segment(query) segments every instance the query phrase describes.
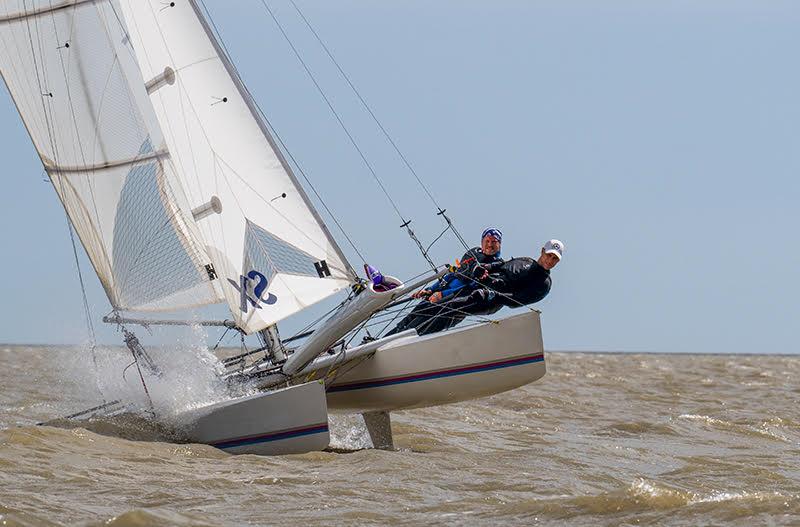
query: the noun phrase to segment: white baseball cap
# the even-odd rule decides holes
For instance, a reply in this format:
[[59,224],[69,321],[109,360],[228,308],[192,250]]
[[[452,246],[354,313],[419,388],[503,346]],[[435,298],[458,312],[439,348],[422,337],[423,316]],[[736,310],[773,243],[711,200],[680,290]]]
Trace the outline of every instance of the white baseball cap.
[[562,258],[562,254],[565,247],[563,243],[559,240],[555,239],[551,239],[545,243],[543,248],[545,253],[554,254],[560,259]]

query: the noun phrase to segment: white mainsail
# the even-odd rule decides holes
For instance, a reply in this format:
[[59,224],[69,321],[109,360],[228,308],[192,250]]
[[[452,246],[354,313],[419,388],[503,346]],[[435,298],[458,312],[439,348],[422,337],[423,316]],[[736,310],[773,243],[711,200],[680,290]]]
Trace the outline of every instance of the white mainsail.
[[249,333],[262,329],[352,284],[355,274],[292,174],[193,1],[169,3],[146,0],[68,0],[63,2],[10,0],[0,14],[0,69],[49,174],[114,307],[121,310],[172,310],[226,300],[239,327]]
[[165,4],[158,0],[121,0],[122,10],[143,76],[156,89],[150,89],[150,97],[190,204],[194,209],[212,204],[220,213],[210,213],[197,220],[197,225],[223,286],[225,297],[241,328],[251,332],[265,327],[353,283],[354,273],[284,161],[235,73],[217,44],[196,4],[190,1]]

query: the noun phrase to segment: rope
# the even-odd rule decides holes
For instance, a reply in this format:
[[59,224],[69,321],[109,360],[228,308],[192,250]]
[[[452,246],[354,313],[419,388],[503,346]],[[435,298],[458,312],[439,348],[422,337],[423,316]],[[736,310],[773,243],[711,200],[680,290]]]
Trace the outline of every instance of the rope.
[[400,226],[406,228],[407,233],[417,246],[423,256],[428,263],[434,271],[438,268],[437,267],[430,257],[420,241],[414,232],[410,227],[411,220],[404,221],[404,223]]
[[465,249],[469,252],[470,246],[466,241],[461,234],[456,228],[454,224],[446,213],[446,209],[439,208],[437,215],[442,216],[445,221],[456,237]]
[[[428,314],[422,313],[417,316],[424,318],[431,319],[449,314],[464,314],[465,318],[469,318],[483,322],[493,322],[493,320],[483,315],[470,313],[462,309],[449,306],[446,301],[439,304],[440,310],[434,314]],[[369,328],[382,324],[390,313],[394,315],[384,327],[378,331],[378,335],[383,334],[407,308],[408,304],[402,308],[393,312],[383,311],[377,313],[368,319],[374,322],[361,327]],[[517,300],[510,295],[500,291],[488,285],[478,282],[471,277],[457,270],[453,270],[454,274],[464,279],[469,283],[476,282],[483,288],[493,292],[519,307],[523,307],[531,311],[536,311],[534,308]]]
[[377,334],[381,335],[393,324],[394,324],[398,317],[406,311],[409,311],[409,306],[407,303],[404,307],[397,311],[395,315],[379,330]]
[[425,250],[426,255],[427,253],[432,247],[450,228],[446,227],[428,246]]

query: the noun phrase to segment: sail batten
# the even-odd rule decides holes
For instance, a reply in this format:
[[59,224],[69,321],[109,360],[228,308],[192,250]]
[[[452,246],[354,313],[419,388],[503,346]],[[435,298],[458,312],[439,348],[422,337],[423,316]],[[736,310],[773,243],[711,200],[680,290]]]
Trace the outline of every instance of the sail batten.
[[53,5],[51,1],[49,5],[40,6],[42,7],[22,11],[12,14],[8,14],[4,16],[0,16],[0,24],[21,21],[19,20],[31,19],[54,13],[58,11],[75,7],[83,4],[100,2],[108,0],[67,0]]
[[155,160],[163,160],[169,157],[169,152],[163,149],[143,156],[139,156],[129,159],[111,161],[95,165],[62,166],[54,165],[46,161],[44,163],[45,170],[49,173],[86,173],[100,171],[120,167],[130,167],[146,163]]

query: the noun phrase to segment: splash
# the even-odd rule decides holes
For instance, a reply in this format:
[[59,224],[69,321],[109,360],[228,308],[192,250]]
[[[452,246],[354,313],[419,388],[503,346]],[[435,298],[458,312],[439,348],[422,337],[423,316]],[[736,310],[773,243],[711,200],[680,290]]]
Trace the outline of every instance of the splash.
[[330,448],[335,450],[352,451],[372,448],[372,443],[361,415],[329,415],[330,439]]
[[[79,398],[94,403],[120,400],[128,413],[147,417],[167,426],[181,426],[180,416],[189,410],[230,399],[231,395],[227,385],[221,375],[224,371],[222,364],[206,345],[207,333],[199,326],[191,326],[169,346],[147,347],[147,351],[160,371],[160,375],[148,374],[143,367],[140,373],[128,349],[121,347],[98,347],[93,349],[87,345],[77,350],[70,360],[62,364],[61,377],[64,383],[73,385],[79,389]],[[142,386],[142,376],[147,389]]]

